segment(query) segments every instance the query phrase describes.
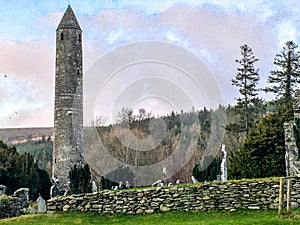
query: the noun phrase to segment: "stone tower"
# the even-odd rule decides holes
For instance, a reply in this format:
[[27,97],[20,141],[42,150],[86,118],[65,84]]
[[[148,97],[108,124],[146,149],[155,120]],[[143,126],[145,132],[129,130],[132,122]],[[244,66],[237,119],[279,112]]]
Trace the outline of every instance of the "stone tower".
[[58,177],[60,188],[68,189],[69,187],[68,179],[69,173],[74,164],[81,165],[83,161],[83,98],[82,93],[83,89],[82,78],[82,31],[72,9],[69,5],[66,11],[62,18],[56,31],[56,65],[55,88],[55,104],[54,127],[55,137],[53,151],[52,176]]

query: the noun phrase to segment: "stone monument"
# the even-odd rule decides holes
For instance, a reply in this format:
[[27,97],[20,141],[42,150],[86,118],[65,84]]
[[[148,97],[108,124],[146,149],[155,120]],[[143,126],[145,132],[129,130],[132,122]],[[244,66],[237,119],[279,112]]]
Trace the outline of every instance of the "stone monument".
[[4,185],[0,185],[0,196],[2,194],[6,194],[6,189],[8,188]]
[[46,213],[47,211],[46,206],[46,202],[40,195],[37,199],[37,206],[38,204],[37,211],[39,213]]
[[295,92],[293,105],[294,109],[294,121],[284,122],[285,144],[286,152],[285,156],[286,170],[286,174],[287,176],[291,175],[300,174],[300,163],[298,149],[296,143],[294,131],[295,120],[300,118],[300,90],[296,90]]
[[82,89],[83,85],[82,70],[82,31],[72,9],[69,5],[60,22],[56,32],[56,63],[55,86],[55,102],[54,125],[54,129],[55,137],[53,151],[52,176],[56,176],[60,180],[59,187],[61,189],[69,189],[69,172],[74,165],[82,165],[83,161],[83,98]]
[[93,193],[97,193],[98,189],[97,185],[95,181],[92,181],[92,191]]
[[58,185],[59,183],[57,178],[53,177],[52,180],[52,185],[50,189],[50,197],[53,198],[59,195],[60,195],[60,191]]
[[223,156],[221,163],[220,170],[221,168],[221,181],[225,182],[226,180],[227,182],[227,162],[226,164],[227,157],[227,153],[225,147],[224,143],[222,146],[221,152],[222,150]]

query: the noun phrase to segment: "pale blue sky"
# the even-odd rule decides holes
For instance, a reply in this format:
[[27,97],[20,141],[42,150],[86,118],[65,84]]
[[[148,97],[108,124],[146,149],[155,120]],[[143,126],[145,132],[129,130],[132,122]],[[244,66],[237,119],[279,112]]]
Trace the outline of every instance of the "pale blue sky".
[[[234,98],[238,96],[237,92],[231,85],[230,80],[235,76],[237,64],[233,61],[239,57],[239,46],[246,43],[253,48],[255,54],[260,60],[258,64],[263,86],[270,70],[274,68],[272,62],[275,55],[281,49],[284,42],[292,40],[300,44],[300,2],[296,0],[279,1],[273,0],[244,1],[232,0],[197,0],[185,1],[181,0],[129,1],[116,0],[112,1],[71,1],[48,1],[44,0],[14,1],[0,0],[0,112],[0,127],[53,126],[55,46],[55,30],[67,6],[71,5],[83,30],[84,58],[84,65],[85,71],[103,55],[120,46],[139,41],[152,40],[168,42],[179,46],[198,56],[209,68],[215,76],[223,92],[225,103],[234,103]],[[149,108],[151,110],[163,113],[163,109]]]

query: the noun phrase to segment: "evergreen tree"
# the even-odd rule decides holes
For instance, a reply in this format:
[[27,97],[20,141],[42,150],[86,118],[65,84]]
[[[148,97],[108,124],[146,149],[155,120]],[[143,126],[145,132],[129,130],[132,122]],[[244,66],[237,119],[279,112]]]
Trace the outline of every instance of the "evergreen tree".
[[292,41],[288,41],[283,48],[280,53],[276,55],[274,59],[274,63],[279,69],[271,71],[268,78],[268,82],[271,86],[264,89],[267,92],[271,92],[275,94],[278,99],[283,98],[285,103],[292,100],[292,94],[295,87],[300,80],[300,68],[299,66],[300,52],[296,50],[299,46]]
[[0,140],[0,184],[7,186],[7,194],[11,195],[15,191],[20,188],[29,188],[29,196],[30,200],[36,200],[40,193],[44,199],[49,199],[49,191],[51,186],[50,179],[46,171],[39,169],[38,162],[35,162],[33,156],[28,153],[20,154],[17,152],[15,147],[9,147]]
[[284,129],[283,125],[285,121],[290,121],[293,116],[292,102],[287,103],[289,104],[277,108],[272,114],[268,114],[260,119],[260,120],[250,131],[244,144],[236,151],[232,152],[229,157],[228,176],[231,179],[254,178],[258,178],[274,176],[285,176],[285,144]]
[[204,170],[200,170],[200,167],[197,163],[193,169],[193,175],[199,182],[212,181],[217,180],[217,176],[221,174],[221,162],[222,160],[218,157],[211,160],[211,159],[208,161],[212,161],[210,165]]
[[240,66],[237,70],[237,74],[233,80],[232,78],[232,85],[233,85],[239,88],[239,92],[241,97],[237,98],[237,103],[241,110],[241,115],[246,117],[243,119],[245,132],[249,130],[251,125],[250,120],[250,114],[252,110],[249,108],[252,106],[259,103],[258,94],[258,90],[257,86],[259,79],[258,69],[255,69],[254,64],[259,60],[254,55],[253,50],[249,46],[245,44],[240,47],[241,53],[242,58],[236,61]]
[[90,165],[86,164],[82,167],[83,166],[78,167],[77,168],[76,163],[69,173],[70,181],[70,186],[71,194],[74,194],[87,193],[91,192],[91,175],[90,171],[89,166]]

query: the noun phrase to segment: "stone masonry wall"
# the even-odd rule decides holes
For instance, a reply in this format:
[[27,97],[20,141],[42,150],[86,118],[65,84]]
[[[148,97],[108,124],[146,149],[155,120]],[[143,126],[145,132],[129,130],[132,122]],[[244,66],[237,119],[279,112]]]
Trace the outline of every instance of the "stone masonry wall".
[[17,191],[12,196],[8,196],[4,194],[0,194],[0,219],[5,218],[18,216],[26,212],[29,206],[28,193],[29,190],[26,188],[22,188]]
[[[278,206],[279,184],[279,179],[269,179],[271,180],[251,181],[243,181],[229,182],[225,184],[219,183],[203,183],[184,187],[182,186],[147,188],[142,190],[101,191],[100,192],[60,197],[48,200],[47,205],[49,211],[72,211],[95,212],[101,214],[148,214],[157,211],[165,212],[168,211],[207,211],[216,210],[233,211],[237,209],[276,209]],[[299,207],[300,201],[300,178],[292,180],[293,185],[292,192],[292,208]]]

